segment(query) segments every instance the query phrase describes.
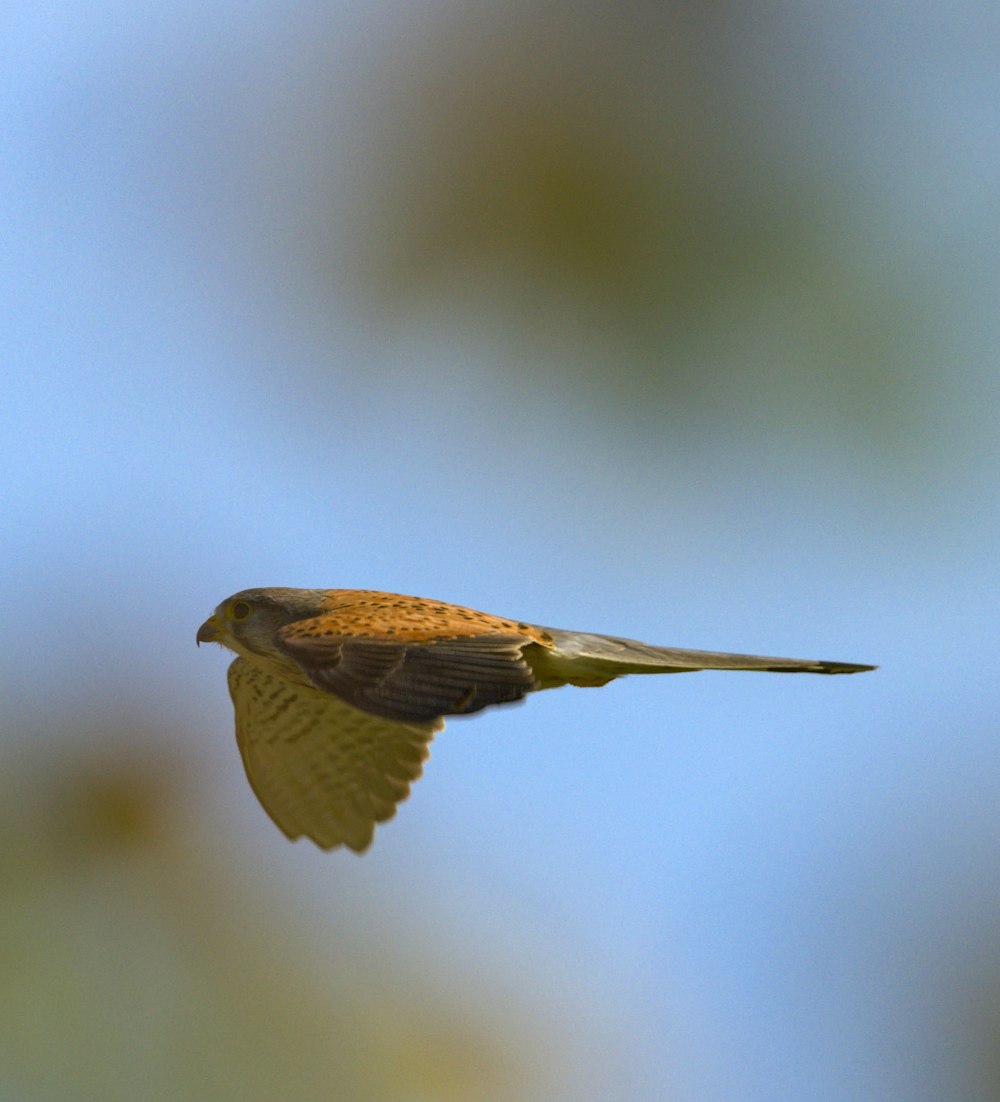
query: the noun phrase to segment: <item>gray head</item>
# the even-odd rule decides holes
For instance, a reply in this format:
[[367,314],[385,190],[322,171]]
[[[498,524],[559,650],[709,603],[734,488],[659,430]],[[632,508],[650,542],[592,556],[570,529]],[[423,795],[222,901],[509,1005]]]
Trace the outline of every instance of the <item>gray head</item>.
[[257,656],[283,659],[277,644],[279,630],[289,624],[318,615],[323,609],[327,591],[316,589],[300,589],[283,587],[247,589],[237,592],[218,605],[214,612],[197,631],[196,642],[216,642],[246,657]]

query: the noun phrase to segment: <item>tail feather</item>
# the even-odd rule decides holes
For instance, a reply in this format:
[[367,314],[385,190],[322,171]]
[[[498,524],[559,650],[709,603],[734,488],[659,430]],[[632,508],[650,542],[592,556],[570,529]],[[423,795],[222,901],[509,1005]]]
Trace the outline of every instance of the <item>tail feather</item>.
[[743,670],[790,673],[846,674],[874,670],[875,666],[824,660],[800,659],[693,650],[654,646],[630,639],[594,634],[545,628],[554,641],[550,649],[535,645],[524,652],[542,688],[563,684],[600,685],[625,674],[675,673],[703,670]]

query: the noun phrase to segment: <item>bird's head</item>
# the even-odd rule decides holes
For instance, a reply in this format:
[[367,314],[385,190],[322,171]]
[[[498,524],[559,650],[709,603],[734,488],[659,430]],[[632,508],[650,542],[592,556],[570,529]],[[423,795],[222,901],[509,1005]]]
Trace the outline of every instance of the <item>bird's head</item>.
[[213,613],[198,629],[195,642],[216,642],[247,658],[270,658],[286,664],[287,660],[277,646],[280,629],[292,623],[318,615],[322,610],[323,590],[284,588],[258,588],[240,591],[219,604]]

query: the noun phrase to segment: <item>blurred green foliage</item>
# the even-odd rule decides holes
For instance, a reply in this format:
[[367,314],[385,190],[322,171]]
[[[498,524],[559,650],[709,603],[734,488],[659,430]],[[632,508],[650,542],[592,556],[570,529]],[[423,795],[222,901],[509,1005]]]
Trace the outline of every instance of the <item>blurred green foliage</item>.
[[259,877],[224,849],[218,838],[201,836],[191,814],[190,793],[161,749],[167,739],[132,732],[132,754],[79,750],[47,761],[8,762],[3,772],[0,827],[0,1093],[34,1102],[204,1099],[429,1100],[522,1097],[539,1087],[540,1053],[525,1044],[524,1029],[491,1004],[490,992],[461,990],[406,953],[404,931],[382,936],[405,916],[388,911],[380,934],[358,915],[334,928],[317,926],[274,880]]

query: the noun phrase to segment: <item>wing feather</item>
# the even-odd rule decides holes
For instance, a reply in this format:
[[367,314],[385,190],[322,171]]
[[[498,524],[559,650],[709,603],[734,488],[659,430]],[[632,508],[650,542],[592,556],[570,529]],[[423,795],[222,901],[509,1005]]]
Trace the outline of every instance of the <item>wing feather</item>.
[[343,844],[360,854],[371,844],[376,823],[392,818],[399,802],[408,796],[411,783],[420,777],[434,733],[445,725],[440,718],[418,723],[403,723],[362,711],[332,695],[304,685],[298,685],[240,657],[229,668],[229,686],[236,713],[236,737],[250,784],[267,813],[291,840],[304,835],[326,850]]
[[281,647],[315,686],[366,712],[406,722],[424,722],[444,715],[473,713],[490,705],[516,701],[539,685],[522,652],[530,640],[521,636],[496,634],[468,636],[425,642],[403,642],[364,637],[320,637],[295,633],[296,624],[281,633]]

